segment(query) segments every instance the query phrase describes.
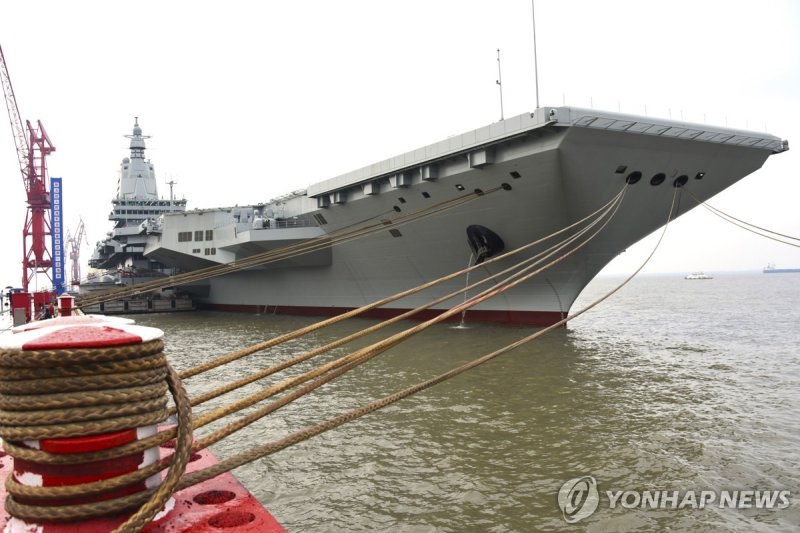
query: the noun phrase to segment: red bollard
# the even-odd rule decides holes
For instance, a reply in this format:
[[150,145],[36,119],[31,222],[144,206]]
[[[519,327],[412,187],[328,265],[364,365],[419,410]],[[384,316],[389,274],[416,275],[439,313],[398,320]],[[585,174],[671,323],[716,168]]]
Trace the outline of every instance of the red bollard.
[[[239,533],[286,533],[273,516],[228,472],[175,493],[155,519],[143,529],[143,533],[218,533],[223,530]],[[106,346],[145,342],[161,337],[161,330],[135,326],[129,318],[82,315],[30,323],[0,334],[0,349],[9,351]],[[111,461],[100,461],[87,465],[42,465],[11,457],[0,451],[0,479],[10,474],[14,481],[27,485],[50,486],[74,484],[137,470],[172,452],[172,443],[165,443],[161,447]],[[111,448],[125,442],[143,438],[156,430],[155,425],[84,437],[52,438],[24,442],[28,446],[56,453],[70,453]],[[125,521],[129,515],[89,519],[71,523],[40,522],[32,523],[12,517],[0,506],[0,523],[4,526],[3,533],[108,533]],[[187,472],[197,471],[214,466],[218,462],[207,449],[191,456]],[[132,488],[136,490],[158,484],[161,478],[158,474]],[[5,486],[0,482],[0,502],[6,498]]]
[[64,294],[58,297],[59,312],[59,316],[64,317],[68,317],[73,315],[74,307],[74,297],[67,294]]
[[[14,329],[15,335],[3,338],[0,347],[7,350],[19,350],[24,355],[24,351],[93,348],[139,344],[160,339],[164,333],[157,329],[133,325],[133,320],[95,316],[73,316],[32,323]],[[138,470],[156,462],[160,456],[158,446],[114,459],[81,464],[43,464],[19,458],[13,459],[13,480],[23,485],[46,487],[65,486],[107,479]],[[56,454],[64,454],[94,452],[112,448],[154,435],[157,431],[156,424],[143,427],[126,429],[96,435],[28,440],[18,444]],[[49,499],[45,505],[63,506],[94,502],[135,493],[158,486],[162,475],[156,474],[142,482],[99,495],[76,498]],[[75,531],[75,525],[43,522],[39,524],[32,524],[17,518],[10,518],[6,531],[33,531],[48,533]],[[129,515],[88,520],[79,531],[93,532],[109,531],[126,520]],[[72,296],[60,297],[61,309],[71,309]],[[18,496],[18,503],[44,505],[41,501],[30,501]],[[170,499],[161,515],[165,515],[174,505],[174,500]]]

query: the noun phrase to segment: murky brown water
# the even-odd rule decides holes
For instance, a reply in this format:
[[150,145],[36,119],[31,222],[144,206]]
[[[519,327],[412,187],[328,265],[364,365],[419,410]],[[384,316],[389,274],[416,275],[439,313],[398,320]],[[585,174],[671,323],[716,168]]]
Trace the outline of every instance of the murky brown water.
[[[529,531],[570,529],[607,530],[697,530],[754,531],[792,530],[800,524],[800,420],[800,357],[798,350],[800,311],[800,275],[721,275],[710,281],[686,281],[678,276],[640,277],[606,304],[548,336],[458,378],[347,425],[238,470],[236,474],[289,531]],[[528,329],[477,325],[465,329],[437,326],[213,448],[220,459],[256,443],[269,441],[441,372],[524,336]],[[311,322],[306,318],[212,313],[134,316],[138,323],[162,328],[174,366],[181,368]],[[783,509],[611,509],[603,491],[610,490],[791,490],[791,505]],[[373,322],[354,320],[185,383],[195,393]],[[595,476],[601,497],[597,512],[572,527],[565,522],[555,496],[565,480],[584,475]],[[596,279],[577,304],[608,290],[617,279]]]

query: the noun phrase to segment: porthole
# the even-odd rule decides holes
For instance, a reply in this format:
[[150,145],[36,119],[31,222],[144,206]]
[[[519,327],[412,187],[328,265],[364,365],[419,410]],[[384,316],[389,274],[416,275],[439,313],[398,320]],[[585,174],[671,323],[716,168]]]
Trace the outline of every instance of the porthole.
[[634,171],[627,175],[626,182],[629,184],[634,184],[638,182],[641,178],[643,174],[639,171]]
[[702,172],[698,172],[695,176],[694,179],[699,180],[703,179],[705,175],[705,172],[701,171]]
[[513,179],[517,179],[521,177],[521,175],[519,172],[515,171],[511,171],[510,174]]
[[393,205],[393,209],[397,212],[401,212],[401,208],[400,207],[395,205],[394,207]]
[[406,201],[403,197],[399,197],[398,200],[401,204],[404,203],[406,203]]
[[620,165],[616,168],[615,173],[619,174],[623,174],[627,170],[627,166],[625,165]]
[[474,193],[478,195],[483,195],[484,193],[481,188],[476,188],[475,190],[474,188]]
[[428,192],[424,191],[421,193],[424,198],[430,198],[430,194]]
[[687,175],[682,175],[675,179],[673,183],[673,187],[678,188],[682,187],[687,183],[689,179]]
[[512,190],[512,187],[507,183],[502,183],[501,186],[503,189],[507,191]]
[[666,175],[663,173],[658,173],[653,176],[650,181],[651,185],[655,186],[659,185],[665,181]]
[[456,184],[455,186],[457,190],[462,191],[466,190],[464,186],[460,184]]

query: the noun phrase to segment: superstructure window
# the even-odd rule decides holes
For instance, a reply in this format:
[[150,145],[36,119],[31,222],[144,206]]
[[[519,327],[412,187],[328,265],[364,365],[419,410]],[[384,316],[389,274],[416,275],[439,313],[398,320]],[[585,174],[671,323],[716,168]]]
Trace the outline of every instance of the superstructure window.
[[213,230],[206,230],[205,233],[205,240],[208,241],[214,240],[213,239]]
[[194,240],[199,242],[204,240],[203,237],[203,230],[196,230],[194,233]]
[[188,231],[184,232],[179,232],[178,235],[178,242],[188,242],[192,240],[192,235],[191,231]]

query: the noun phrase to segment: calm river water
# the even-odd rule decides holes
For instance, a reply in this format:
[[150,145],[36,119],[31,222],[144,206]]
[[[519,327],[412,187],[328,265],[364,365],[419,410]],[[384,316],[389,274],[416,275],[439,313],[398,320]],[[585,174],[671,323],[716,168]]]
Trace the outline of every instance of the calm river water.
[[[609,301],[557,331],[466,374],[347,425],[237,470],[236,474],[290,532],[345,531],[543,531],[547,530],[734,531],[796,530],[800,521],[800,274],[718,274],[714,280],[688,281],[679,276],[640,276]],[[220,459],[256,443],[269,441],[444,371],[528,334],[529,328],[470,325],[465,330],[441,324],[212,448]],[[170,358],[178,369],[312,322],[306,318],[199,312],[192,314],[135,316],[137,323],[163,328]],[[782,509],[733,509],[712,504],[700,509],[610,508],[606,491],[677,491],[790,490],[790,505]],[[193,393],[373,323],[365,320],[353,320],[185,382]],[[556,498],[563,483],[580,476],[593,476],[599,490],[599,505],[592,515],[571,526],[566,522]],[[587,288],[574,309],[617,284],[618,278],[598,278]]]

